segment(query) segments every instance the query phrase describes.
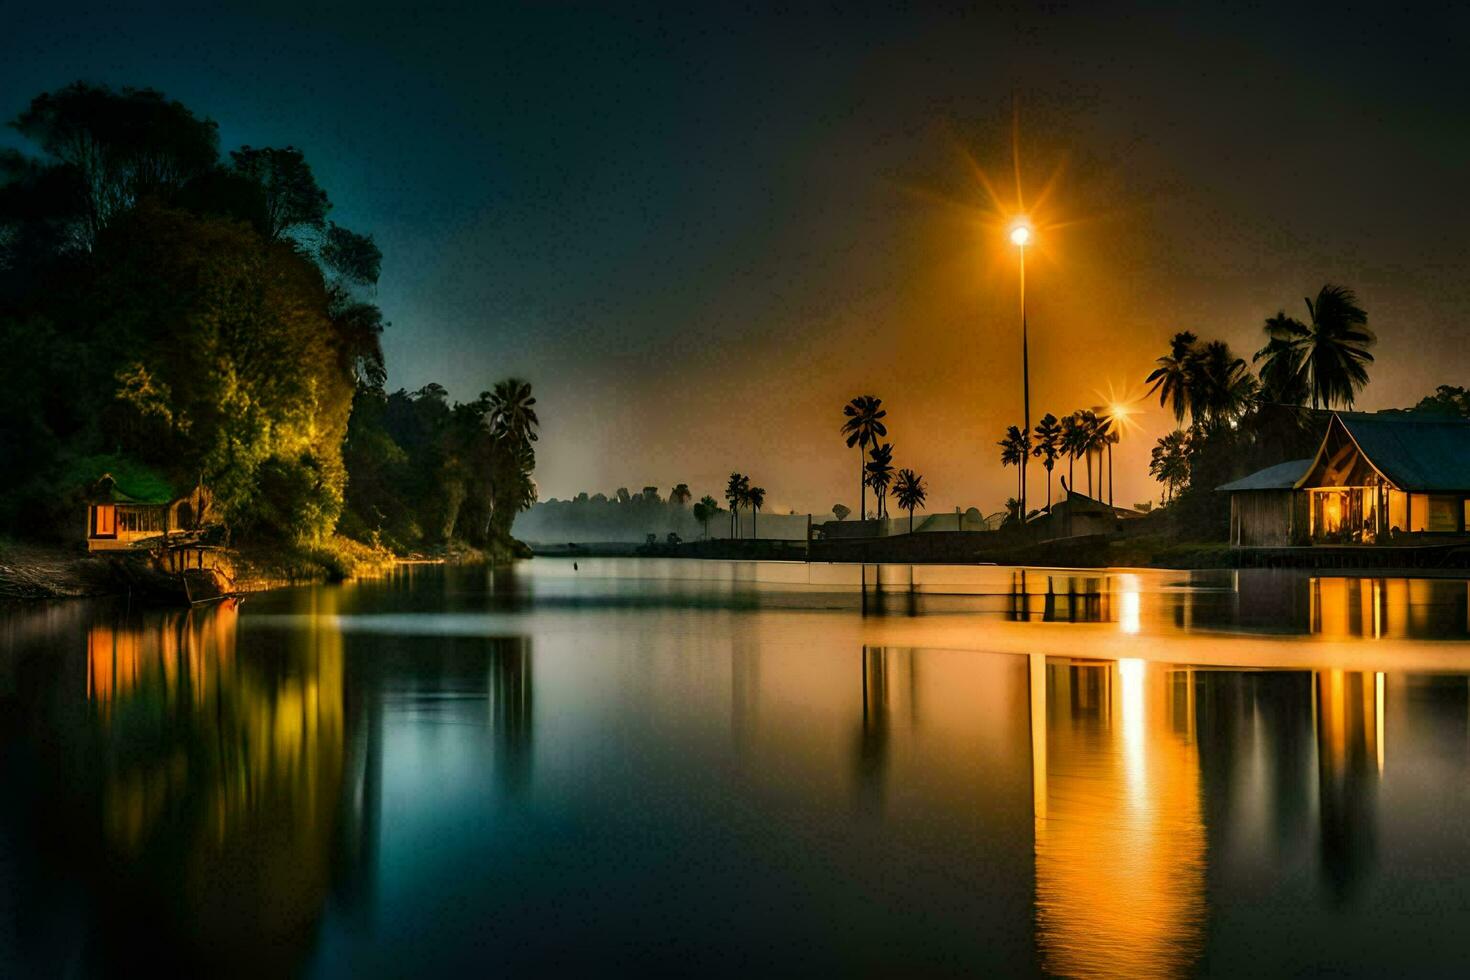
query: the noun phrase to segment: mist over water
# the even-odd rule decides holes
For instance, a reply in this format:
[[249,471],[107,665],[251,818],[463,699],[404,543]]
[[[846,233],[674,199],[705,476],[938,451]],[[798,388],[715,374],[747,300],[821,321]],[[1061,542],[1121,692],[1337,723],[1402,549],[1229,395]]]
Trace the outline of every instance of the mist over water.
[[502,570],[408,567],[383,580],[277,592],[190,613],[83,601],[0,612],[0,975],[117,975],[144,961],[165,972],[385,976],[412,972],[1005,973],[1130,976],[1253,973],[1266,956],[1284,973],[1316,968],[1351,975],[1462,971],[1459,912],[1470,899],[1470,850],[1460,830],[1470,816],[1470,584],[1464,579],[1363,579],[1292,574],[604,560],[537,560]]

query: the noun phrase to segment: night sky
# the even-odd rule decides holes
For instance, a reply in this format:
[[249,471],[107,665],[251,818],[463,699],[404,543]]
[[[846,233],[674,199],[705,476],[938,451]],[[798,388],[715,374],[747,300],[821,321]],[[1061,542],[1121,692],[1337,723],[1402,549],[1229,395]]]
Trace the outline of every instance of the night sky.
[[[1092,4],[1005,5],[944,15],[886,6],[867,13],[777,13],[717,3],[670,9],[613,4],[514,8],[241,3],[203,12],[195,6],[0,3],[0,114],[11,119],[34,94],[79,79],[159,88],[221,124],[221,145],[299,145],[334,201],[333,220],[374,235],[386,254],[378,299],[393,324],[385,338],[392,387],[438,382],[467,399],[510,372],[532,379],[544,411],[537,478],[543,497],[683,482],[715,494],[732,468],[767,488],[770,512],[855,504],[857,459],[836,434],[845,399],[873,392],[889,406],[897,462],[927,475],[933,508],[999,508],[1015,479],[999,467],[995,442],[1020,415],[1015,263],[984,180],[1013,208],[1012,95],[1019,102],[1022,191],[1042,230],[1028,269],[1034,416],[1094,405],[1110,388],[1134,393],[1175,330],[1225,338],[1247,356],[1261,345],[1260,321],[1282,308],[1302,318],[1302,298],[1330,280],[1355,288],[1381,341],[1363,407],[1409,405],[1441,383],[1470,384],[1466,179],[1470,172],[1470,14],[1333,6],[1317,11],[1189,5],[1143,14]],[[1149,445],[1172,423],[1154,406],[1117,455],[1119,504],[1158,496],[1145,471]]]

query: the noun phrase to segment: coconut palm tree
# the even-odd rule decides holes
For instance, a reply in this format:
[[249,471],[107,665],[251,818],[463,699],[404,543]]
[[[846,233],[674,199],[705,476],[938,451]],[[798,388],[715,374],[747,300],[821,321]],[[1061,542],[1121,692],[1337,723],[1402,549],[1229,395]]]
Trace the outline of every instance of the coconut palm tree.
[[1367,323],[1367,315],[1350,289],[1329,284],[1323,286],[1315,299],[1305,298],[1309,319],[1305,325],[1282,312],[1266,321],[1265,329],[1270,341],[1254,358],[1266,362],[1262,372],[1263,381],[1269,376],[1273,385],[1299,378],[1314,408],[1341,406],[1351,408],[1357,394],[1368,382],[1367,366],[1375,360],[1368,350],[1377,340]]
[[1189,482],[1189,435],[1180,429],[1160,438],[1151,452],[1150,473],[1165,486],[1166,500],[1171,501],[1177,489]]
[[1197,350],[1198,337],[1193,333],[1185,330],[1175,334],[1171,341],[1170,353],[1156,360],[1157,367],[1145,380],[1150,386],[1148,394],[1158,393],[1160,405],[1172,410],[1178,423],[1182,424],[1186,414],[1192,410],[1191,383],[1194,356]]
[[1001,461],[1003,466],[1016,466],[1018,470],[1018,501],[1020,496],[1021,466],[1030,451],[1028,434],[1023,432],[1019,427],[1013,425],[1007,428],[1005,438],[998,443],[1001,448]]
[[1077,437],[1080,455],[1084,460],[1088,487],[1087,496],[1094,497],[1092,460],[1093,454],[1101,449],[1100,422],[1095,412],[1088,410],[1080,410],[1076,413],[1078,433]]
[[887,429],[882,420],[886,417],[886,410],[881,409],[881,399],[870,395],[854,397],[844,408],[844,421],[841,431],[846,437],[847,448],[858,447],[860,454],[860,520],[865,518],[865,490],[867,485],[866,450],[869,445],[876,445],[878,439],[887,435]]
[[749,477],[733,471],[727,481],[727,486],[725,490],[725,499],[729,503],[731,512],[731,537],[739,537],[739,527],[738,510],[745,500],[749,487]]
[[899,471],[894,486],[894,494],[901,508],[909,512],[909,533],[913,533],[913,515],[916,508],[923,505],[928,495],[921,476],[911,469],[905,468]]
[[718,512],[718,503],[711,495],[706,495],[694,505],[694,517],[702,526],[704,538],[708,538],[708,523]]
[[893,446],[890,442],[879,445],[874,445],[870,451],[870,461],[866,464],[867,481],[874,491],[878,518],[886,517],[886,495],[892,482],[894,469],[892,465]]
[[535,428],[540,424],[534,408],[536,402],[530,382],[511,377],[496,383],[491,391],[482,393],[481,397],[487,405],[491,430],[498,438],[508,439],[515,444],[522,444],[539,440]]
[[752,539],[757,538],[757,521],[758,513],[765,501],[766,492],[762,487],[754,486],[745,491],[746,501],[752,512]]
[[1061,427],[1059,439],[1061,451],[1067,454],[1069,463],[1068,482],[1069,492],[1075,492],[1074,466],[1075,460],[1085,454],[1087,445],[1087,434],[1080,411],[1076,411],[1061,420]]
[[1259,385],[1242,358],[1238,357],[1224,341],[1215,340],[1200,346],[1195,354],[1191,379],[1191,401],[1194,406],[1191,413],[1195,421],[1211,426],[1225,425],[1237,420],[1246,412],[1257,397]]
[[1062,426],[1056,416],[1047,412],[1038,422],[1033,431],[1034,443],[1030,454],[1040,458],[1047,473],[1047,498],[1046,509],[1049,514],[1052,504],[1052,495],[1051,474],[1061,451]]

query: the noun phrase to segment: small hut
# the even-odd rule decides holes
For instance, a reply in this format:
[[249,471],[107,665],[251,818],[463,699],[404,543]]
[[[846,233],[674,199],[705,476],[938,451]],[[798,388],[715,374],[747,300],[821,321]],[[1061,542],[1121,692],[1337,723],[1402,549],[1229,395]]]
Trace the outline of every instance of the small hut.
[[1296,485],[1312,464],[1312,459],[1300,459],[1274,465],[1217,488],[1219,492],[1230,493],[1230,520],[1229,543],[1236,547],[1271,547],[1305,543],[1310,530],[1306,495],[1295,490]]
[[201,483],[181,492],[151,468],[122,457],[104,456],[81,461],[74,470],[87,475],[76,481],[84,486],[87,505],[86,540],[89,551],[125,549],[174,533],[197,530],[205,523],[211,496]]

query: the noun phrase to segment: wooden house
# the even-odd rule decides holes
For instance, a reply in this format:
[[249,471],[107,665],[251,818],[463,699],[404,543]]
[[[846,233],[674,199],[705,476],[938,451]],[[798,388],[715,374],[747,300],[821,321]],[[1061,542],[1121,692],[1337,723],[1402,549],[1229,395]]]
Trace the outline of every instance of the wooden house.
[[174,533],[198,530],[207,518],[211,496],[201,483],[181,493],[151,471],[138,465],[119,462],[101,474],[87,486],[86,542],[89,552],[131,548]]
[[1466,534],[1470,516],[1470,420],[1410,413],[1341,413],[1334,413],[1313,459],[1280,464],[1218,488],[1231,494],[1231,544],[1244,547],[1295,544],[1432,544]]

